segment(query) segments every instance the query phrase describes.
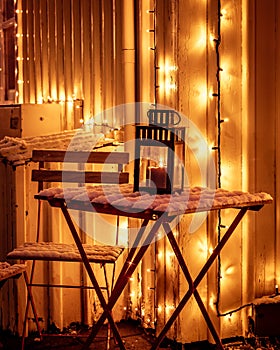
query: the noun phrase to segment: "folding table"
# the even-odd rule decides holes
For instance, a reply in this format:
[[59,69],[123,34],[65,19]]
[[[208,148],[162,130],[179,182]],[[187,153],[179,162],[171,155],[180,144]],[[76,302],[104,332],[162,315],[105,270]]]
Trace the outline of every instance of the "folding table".
[[[90,279],[95,289],[103,310],[103,312],[97,322],[92,328],[91,332],[84,344],[83,349],[88,349],[107,318],[120,349],[126,349],[112,316],[112,310],[120,295],[123,291],[132,275],[148,248],[154,240],[159,229],[163,228],[168,238],[180,266],[188,283],[189,288],[155,340],[151,348],[153,350],[157,349],[177,317],[193,294],[196,301],[216,344],[218,349],[224,349],[221,340],[210,318],[197,289],[200,283],[238,225],[248,210],[259,211],[264,205],[272,202],[270,195],[263,193],[255,195],[251,194],[248,197],[240,195],[238,201],[230,200],[223,203],[214,201],[210,207],[203,206],[198,202],[198,206],[186,206],[186,209],[159,210],[150,208],[142,210],[134,210],[134,206],[128,207],[115,206],[112,202],[103,202],[101,203],[71,199],[56,198],[55,196],[47,196],[43,193],[39,194],[34,197],[41,200],[47,200],[52,207],[56,207],[61,209],[70,229]],[[92,211],[103,214],[124,216],[130,218],[136,218],[142,220],[142,224],[135,236],[135,240],[128,252],[128,254],[117,279],[108,301],[105,300],[89,262],[70,214],[69,209],[73,210]],[[172,230],[172,221],[179,216],[197,212],[228,209],[230,208],[237,210],[237,214],[229,227],[201,269],[197,276],[193,279]]]

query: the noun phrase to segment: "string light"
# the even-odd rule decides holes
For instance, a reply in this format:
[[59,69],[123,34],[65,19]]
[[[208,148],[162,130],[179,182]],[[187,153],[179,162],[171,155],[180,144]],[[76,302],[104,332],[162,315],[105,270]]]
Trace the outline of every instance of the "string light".
[[[229,71],[228,64],[227,62],[223,62],[223,66],[221,68],[220,59],[220,53],[219,49],[221,44],[221,20],[229,19],[228,11],[225,8],[221,9],[221,0],[218,0],[217,17],[217,37],[211,36],[211,40],[214,45],[216,53],[216,64],[217,68],[216,71],[217,89],[213,94],[212,92],[212,97],[218,99],[216,100],[217,106],[217,145],[211,148],[217,150],[217,183],[218,187],[221,187],[221,181],[222,177],[221,168],[222,161],[221,160],[221,125],[224,123],[229,122],[229,118],[221,118],[221,73],[223,75]],[[221,280],[226,278],[233,274],[234,274],[235,270],[234,266],[229,266],[222,271],[221,257],[218,254],[217,261],[217,297],[215,303],[213,297],[210,298],[209,305],[213,309],[215,306],[216,312],[218,317],[226,316],[228,321],[232,321],[233,314],[245,308],[253,305],[251,303],[243,305],[236,309],[221,313],[219,309],[220,298],[221,288]],[[228,226],[223,224],[222,223],[221,211],[218,211],[218,224],[217,226],[218,240],[219,243],[221,239],[221,229],[228,229]]]

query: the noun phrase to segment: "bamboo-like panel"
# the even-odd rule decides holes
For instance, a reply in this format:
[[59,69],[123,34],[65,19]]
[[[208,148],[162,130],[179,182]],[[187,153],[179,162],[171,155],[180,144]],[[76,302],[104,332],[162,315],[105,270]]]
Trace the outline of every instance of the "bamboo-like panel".
[[[275,91],[275,75],[273,71],[263,69],[264,64],[274,68],[276,64],[275,55],[267,55],[267,52],[274,52],[275,48],[275,23],[271,20],[274,16],[276,8],[276,1],[272,2],[271,6],[267,7],[266,1],[257,1],[255,8],[256,14],[256,19],[260,24],[255,33],[256,37],[256,82],[256,119],[255,130],[257,137],[256,147],[255,176],[255,186],[263,188],[274,196],[275,190],[275,170],[274,166],[275,162],[274,156],[275,148],[275,140],[277,140],[276,131],[276,119],[274,113],[277,99],[275,99],[270,91]],[[273,290],[276,283],[275,276],[275,250],[276,240],[275,221],[275,212],[265,211],[270,214],[271,221],[266,221],[265,216],[257,217],[256,224],[260,232],[265,232],[265,235],[257,235],[255,242],[256,256],[258,263],[255,268],[256,278],[256,292],[257,296],[268,294],[270,290]],[[263,86],[264,82],[272,88],[264,91]],[[266,39],[268,37],[272,38],[268,43]],[[266,251],[271,253],[267,256]],[[270,135],[268,139],[267,135]]]
[[[64,77],[65,73],[64,68],[64,42],[63,19],[63,2],[61,1],[56,1],[56,6],[55,19],[54,17],[56,24],[56,89],[57,93],[54,96],[52,95],[54,99],[62,100],[62,102],[65,98],[65,94]],[[58,75],[57,72],[61,72]]]
[[84,100],[84,114],[87,118],[92,115],[91,100],[93,97],[92,84],[88,77],[89,75],[92,76],[92,59],[91,44],[92,40],[91,29],[91,1],[82,1],[81,5],[82,5],[81,15],[82,25],[82,37],[81,39],[83,43],[82,54],[82,67],[85,67],[82,70],[82,96]]
[[[33,60],[34,58],[35,66],[35,70],[36,92],[36,98],[35,102],[38,103],[42,103],[43,101],[42,83],[41,58],[41,32],[40,15],[39,17],[40,11],[40,2],[36,1],[34,1],[34,14],[37,14],[36,16],[34,15],[34,31],[35,53]],[[22,102],[30,102],[27,100],[22,100]],[[28,34],[32,36],[32,33]]]
[[48,36],[49,40],[48,51],[49,57],[52,59],[48,59],[49,69],[49,91],[50,91],[49,95],[53,97],[55,99],[57,99],[56,78],[56,68],[57,64],[56,59],[56,23],[53,17],[55,18],[56,17],[55,0],[51,0],[47,2],[48,8],[47,7],[48,14],[52,14],[55,16],[52,16],[48,15]]
[[[35,90],[36,92],[36,77],[35,73],[34,46],[34,20],[32,16],[28,16],[27,19],[27,26],[28,40],[28,44],[29,50],[28,55],[29,73],[30,71],[29,78],[29,102],[31,103],[35,103],[36,97]],[[31,1],[27,1],[27,10],[30,14],[33,10],[32,2]]]

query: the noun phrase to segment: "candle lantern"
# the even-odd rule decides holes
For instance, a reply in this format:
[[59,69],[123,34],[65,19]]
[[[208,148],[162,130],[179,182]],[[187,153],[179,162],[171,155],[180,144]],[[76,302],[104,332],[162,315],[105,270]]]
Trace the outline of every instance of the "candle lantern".
[[134,191],[138,191],[143,190],[151,193],[168,194],[174,192],[183,190],[184,182],[185,136],[185,128],[177,126],[181,120],[180,116],[175,110],[150,109],[147,114],[150,125],[136,125],[135,152],[134,175]]

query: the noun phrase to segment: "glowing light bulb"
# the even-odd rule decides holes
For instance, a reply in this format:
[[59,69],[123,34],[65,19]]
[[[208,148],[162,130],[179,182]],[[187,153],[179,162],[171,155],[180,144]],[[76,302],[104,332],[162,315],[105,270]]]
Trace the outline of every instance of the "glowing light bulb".
[[224,7],[221,11],[222,16],[226,16],[227,15],[227,11]]
[[231,322],[232,314],[228,314],[227,316],[226,314],[226,318],[229,322],[230,320]]
[[214,310],[215,306],[215,300],[213,296],[211,296],[209,300],[209,306],[212,307],[210,308]]
[[211,33],[209,39],[211,44],[214,46],[215,40],[215,36],[212,34]]

